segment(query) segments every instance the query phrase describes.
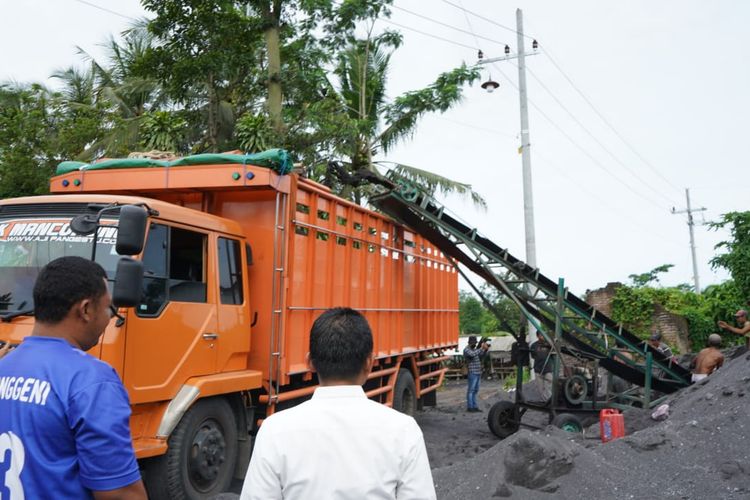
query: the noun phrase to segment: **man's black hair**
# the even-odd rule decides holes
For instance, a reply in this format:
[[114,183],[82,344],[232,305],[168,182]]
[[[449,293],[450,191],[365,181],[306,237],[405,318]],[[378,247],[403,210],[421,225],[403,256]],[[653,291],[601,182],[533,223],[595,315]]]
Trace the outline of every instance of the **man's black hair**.
[[45,323],[53,324],[58,323],[64,319],[73,305],[85,299],[99,299],[106,291],[106,286],[103,280],[106,276],[105,272],[100,265],[84,258],[75,256],[68,256],[55,259],[42,268],[38,276],[33,290],[34,312],[36,320]]
[[316,319],[311,329],[309,347],[310,357],[320,377],[324,379],[352,379],[361,373],[367,360],[371,356],[373,349],[373,338],[368,322],[362,314],[350,308],[334,308],[326,311]]

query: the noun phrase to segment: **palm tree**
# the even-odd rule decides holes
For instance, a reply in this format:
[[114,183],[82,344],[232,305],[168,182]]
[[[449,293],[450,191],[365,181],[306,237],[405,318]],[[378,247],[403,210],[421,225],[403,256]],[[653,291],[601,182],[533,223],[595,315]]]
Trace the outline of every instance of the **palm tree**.
[[[425,113],[446,111],[461,100],[461,87],[479,78],[479,72],[474,68],[462,66],[438,76],[434,83],[423,89],[407,92],[388,102],[386,91],[388,70],[391,54],[400,44],[400,35],[390,32],[377,36],[355,41],[340,54],[335,72],[339,82],[338,89],[331,85],[334,99],[338,99],[341,109],[340,128],[343,138],[335,151],[348,158],[347,169],[352,173],[364,168],[375,172],[377,163],[372,158],[382,151],[386,153],[397,144],[413,135],[419,120]],[[394,168],[397,172],[432,192],[453,193],[468,195],[476,205],[485,206],[484,200],[469,186],[421,169],[397,163]],[[344,188],[341,194],[352,197],[359,203],[365,192]]]
[[[154,127],[144,129],[143,124],[151,112],[155,112],[167,105],[166,95],[155,78],[138,76],[138,68],[150,47],[154,45],[154,38],[148,31],[145,19],[137,22],[124,32],[121,42],[111,35],[103,45],[106,51],[106,63],[100,63],[83,49],[78,46],[78,53],[91,65],[91,69],[85,72],[86,76],[87,89],[90,93],[86,102],[70,100],[71,105],[97,108],[105,112],[105,123],[99,136],[79,155],[80,159],[91,159],[104,154],[119,155],[136,149],[141,145],[153,142],[153,138],[144,135],[144,130],[154,130]],[[75,70],[69,69],[52,75],[64,81],[64,88],[76,88],[78,76]],[[71,92],[64,92],[67,98],[73,97]],[[163,122],[166,117],[160,116],[158,121]]]

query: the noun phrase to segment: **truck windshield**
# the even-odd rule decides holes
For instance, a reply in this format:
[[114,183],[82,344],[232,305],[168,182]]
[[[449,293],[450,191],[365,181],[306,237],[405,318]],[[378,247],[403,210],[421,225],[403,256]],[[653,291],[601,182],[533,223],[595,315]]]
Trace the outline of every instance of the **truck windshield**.
[[[33,310],[32,290],[37,276],[42,267],[54,259],[65,256],[79,256],[90,259],[92,248],[93,235],[79,236],[72,232],[69,226],[71,218],[28,218],[0,219],[0,316],[16,312]],[[117,229],[113,227],[103,227],[98,231],[96,260],[104,268],[109,281],[113,279],[119,257],[116,253],[115,248]],[[113,224],[115,220],[101,220],[105,224]]]

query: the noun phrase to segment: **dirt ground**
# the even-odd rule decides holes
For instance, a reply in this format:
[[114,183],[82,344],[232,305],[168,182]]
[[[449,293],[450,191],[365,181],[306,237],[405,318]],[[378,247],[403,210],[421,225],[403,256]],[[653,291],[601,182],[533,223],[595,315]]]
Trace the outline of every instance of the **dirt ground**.
[[[502,381],[498,379],[482,380],[478,396],[478,403],[482,413],[466,413],[466,379],[447,381],[437,394],[437,407],[429,407],[414,416],[423,432],[431,467],[434,469],[465,461],[496,445],[500,440],[490,432],[487,422],[487,414],[492,404],[502,399],[510,399],[509,395],[502,387]],[[538,415],[537,420],[544,417]]]

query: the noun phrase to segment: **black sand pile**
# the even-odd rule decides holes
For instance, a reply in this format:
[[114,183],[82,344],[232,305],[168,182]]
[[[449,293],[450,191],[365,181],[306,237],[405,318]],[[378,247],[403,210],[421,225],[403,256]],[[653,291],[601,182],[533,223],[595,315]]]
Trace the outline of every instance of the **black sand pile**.
[[651,421],[648,411],[630,410],[625,415],[627,437],[601,445],[587,429],[587,435],[573,435],[551,427],[538,431],[522,430],[469,460],[433,470],[439,499],[541,498],[570,499],[591,498],[617,498],[750,499],[750,354],[733,358],[720,370],[705,380],[673,395],[666,401],[670,406],[669,418],[661,422]]

